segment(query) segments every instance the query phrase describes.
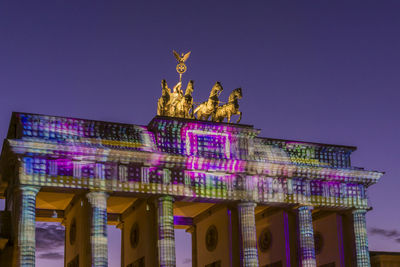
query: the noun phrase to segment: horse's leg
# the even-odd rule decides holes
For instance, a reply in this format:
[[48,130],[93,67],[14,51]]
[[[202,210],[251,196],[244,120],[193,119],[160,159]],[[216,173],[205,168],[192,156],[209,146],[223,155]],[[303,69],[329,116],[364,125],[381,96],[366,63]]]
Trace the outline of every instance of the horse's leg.
[[238,123],[241,121],[242,113],[243,112],[238,111],[238,113],[237,113],[239,116],[238,120],[235,122]]
[[216,113],[212,113],[211,116],[211,121],[218,121],[218,117],[217,117]]
[[193,114],[196,114],[196,118],[199,120],[200,120],[202,116],[202,112],[200,107],[199,109],[200,105],[197,109],[196,113]]
[[206,114],[201,110],[199,110],[198,115],[197,119],[198,118],[200,120],[206,120]]

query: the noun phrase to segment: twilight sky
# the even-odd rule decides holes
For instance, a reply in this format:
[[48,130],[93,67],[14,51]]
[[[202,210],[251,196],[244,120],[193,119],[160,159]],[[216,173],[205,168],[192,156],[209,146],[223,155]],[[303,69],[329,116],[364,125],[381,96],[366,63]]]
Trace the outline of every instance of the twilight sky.
[[[171,87],[177,82],[176,63],[171,51],[175,49],[181,52],[192,51],[184,81],[195,80],[194,100],[198,102],[206,100],[212,85],[217,80],[222,82],[225,90],[221,97],[225,102],[231,89],[241,86],[244,90],[240,108],[243,113],[242,123],[251,124],[263,130],[260,136],[357,146],[358,150],[353,155],[353,165],[386,172],[380,183],[370,188],[368,193],[373,210],[368,213],[367,222],[371,250],[400,251],[400,163],[400,121],[400,89],[400,4],[399,0],[363,1],[108,1],[20,1],[2,0],[0,6],[0,139],[5,137],[12,110],[146,125],[156,114],[156,100],[161,95],[160,82],[164,77]],[[110,267],[118,266],[118,230],[111,229],[110,234],[110,249],[116,256],[110,257]],[[45,259],[38,259],[39,266],[62,266],[62,261],[54,254]],[[59,229],[54,226],[44,225],[40,227],[57,235]],[[178,251],[186,247],[179,241]],[[177,263],[185,266],[184,258]]]

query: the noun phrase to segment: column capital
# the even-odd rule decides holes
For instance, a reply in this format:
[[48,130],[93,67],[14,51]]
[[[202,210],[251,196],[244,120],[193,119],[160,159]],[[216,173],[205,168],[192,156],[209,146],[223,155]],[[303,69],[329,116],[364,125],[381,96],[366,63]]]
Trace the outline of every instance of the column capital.
[[90,196],[94,195],[92,196],[97,195],[106,195],[107,197],[109,196],[108,192],[101,190],[91,190],[86,193],[87,196],[92,195]]
[[170,201],[174,202],[175,200],[173,196],[169,195],[163,195],[158,197],[157,196],[156,201]]
[[368,211],[369,210],[363,209],[353,209],[352,212],[352,214],[366,214]]
[[257,205],[257,203],[253,202],[240,202],[236,205],[238,205],[238,207],[251,207],[255,208]]
[[36,195],[40,190],[41,187],[40,186],[28,185],[19,185],[15,186],[14,189],[13,189],[15,193],[20,192],[30,192]]
[[302,206],[298,206],[297,209],[297,210],[301,211],[302,210],[307,210],[311,211],[315,208],[313,206],[305,205],[300,205]]
[[105,191],[88,191],[90,192],[86,193],[86,196],[92,206],[96,206],[100,208],[107,208],[107,200],[109,196],[109,194]]

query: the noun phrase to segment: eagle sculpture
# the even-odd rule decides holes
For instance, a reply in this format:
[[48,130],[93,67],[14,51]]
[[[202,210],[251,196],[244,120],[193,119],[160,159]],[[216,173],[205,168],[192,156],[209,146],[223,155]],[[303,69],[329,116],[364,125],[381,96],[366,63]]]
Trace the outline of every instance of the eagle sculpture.
[[187,54],[182,53],[181,57],[174,49],[173,52],[173,53],[176,58],[179,64],[180,63],[184,63],[189,57],[191,52],[185,53]]

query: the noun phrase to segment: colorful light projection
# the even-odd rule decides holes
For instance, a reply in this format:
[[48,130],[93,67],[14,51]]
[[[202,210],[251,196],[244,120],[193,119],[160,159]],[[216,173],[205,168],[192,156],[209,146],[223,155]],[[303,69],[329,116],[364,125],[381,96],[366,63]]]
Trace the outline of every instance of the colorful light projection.
[[225,133],[214,133],[207,131],[191,130],[187,130],[185,134],[186,138],[185,142],[186,144],[186,154],[192,156],[196,156],[213,157],[216,155],[220,158],[230,158],[230,146],[229,135]]
[[366,223],[366,210],[355,210],[353,211],[354,233],[356,246],[356,250],[357,266],[370,266],[370,259],[369,254],[368,243]]
[[257,138],[255,141],[255,155],[259,160],[267,159],[272,162],[281,163],[292,163],[297,165],[318,166],[330,166],[336,168],[350,168],[350,154],[357,148],[353,147],[337,146],[316,144],[310,143],[296,142],[283,140],[262,138]]
[[[10,130],[7,143],[13,152],[19,154],[22,161],[19,177],[22,184],[90,189],[94,190],[136,192],[152,194],[162,194],[212,200],[243,200],[261,203],[274,203],[337,207],[368,208],[365,188],[378,180],[382,173],[362,170],[350,166],[349,155],[354,148],[260,138],[256,137],[259,131],[249,126],[176,119],[172,118],[156,117],[147,128],[140,126],[17,113],[12,117],[14,130]],[[294,159],[308,159],[303,161]]]
[[298,222],[299,230],[300,252],[300,256],[301,266],[306,267],[316,267],[316,261],[314,241],[314,237],[312,219],[312,212],[311,214],[312,207],[307,206],[303,206],[298,209]]
[[256,230],[255,215],[254,210],[257,204],[253,203],[239,203],[238,206],[240,230],[241,231],[242,257],[243,267],[259,267],[258,259],[257,244]]
[[245,159],[247,155],[247,138],[256,135],[259,131],[249,127],[242,127],[238,128],[228,124],[201,122],[196,122],[169,118],[157,117],[150,122],[148,129],[155,133],[156,144],[158,149],[163,152],[188,156],[193,156],[218,159]]
[[175,267],[176,265],[175,243],[174,228],[173,203],[173,198],[170,196],[163,196],[158,198],[157,202],[158,206],[157,213],[158,211],[158,227],[159,231],[158,236],[158,243],[159,261],[160,267]]
[[146,151],[154,151],[152,136],[144,127],[136,125],[126,124],[120,124],[96,121],[50,116],[30,114],[20,113],[13,113],[13,120],[18,121],[17,125],[19,126],[16,130],[18,131],[15,137],[27,140],[38,139],[52,142],[60,143],[64,142],[69,143],[79,143],[79,145],[85,145],[115,148],[134,149]]
[[107,227],[107,201],[108,195],[104,192],[100,192],[94,191],[88,193],[87,197],[91,205],[92,210],[91,227],[91,233],[90,240],[91,244],[92,266],[107,267],[108,265],[108,250]]
[[26,267],[35,265],[35,254],[36,250],[35,235],[35,231],[36,223],[35,225],[36,207],[36,196],[39,191],[39,187],[31,186],[20,186],[18,192],[15,192],[14,200],[17,204],[19,217],[18,215],[16,221],[18,233],[17,247],[18,251],[17,261],[16,265]]
[[[204,171],[179,169],[175,168],[171,169],[152,167],[147,167],[139,163],[122,164],[118,163],[107,163],[103,164],[81,161],[75,161],[71,159],[46,159],[39,157],[23,157],[24,172],[20,179],[27,183],[32,183],[45,186],[49,185],[76,188],[100,188],[106,190],[135,191],[153,193],[166,193],[191,197],[222,199],[240,199],[247,190],[240,187],[242,182],[236,174],[214,173],[212,169]],[[251,199],[264,202],[312,203],[316,205],[329,206],[347,206],[366,207],[367,201],[363,184],[337,182],[335,181],[313,180],[303,178],[269,177],[256,175],[246,178],[246,181],[255,183]]]

